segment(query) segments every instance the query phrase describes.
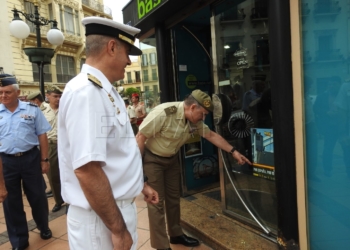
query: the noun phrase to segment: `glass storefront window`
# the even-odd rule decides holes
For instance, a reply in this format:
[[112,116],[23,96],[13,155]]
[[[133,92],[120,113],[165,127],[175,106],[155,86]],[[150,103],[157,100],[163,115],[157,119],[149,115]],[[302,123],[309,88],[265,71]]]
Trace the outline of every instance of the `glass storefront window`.
[[276,233],[277,229],[277,206],[274,171],[274,154],[271,101],[269,42],[268,9],[268,0],[253,0],[239,1],[227,0],[214,7],[215,21],[216,58],[219,85],[218,90],[223,106],[222,123],[217,127],[220,134],[253,162],[253,166],[247,165],[239,166],[229,153],[223,152],[223,160],[230,174],[224,174],[224,182],[225,212],[235,217],[256,225],[261,224],[264,229]]
[[350,119],[350,95],[349,30],[350,16],[347,1],[319,0],[301,0],[301,6],[302,44],[303,58],[305,129],[307,183],[309,240],[311,249],[325,250],[332,249],[348,249],[350,242],[350,216]]

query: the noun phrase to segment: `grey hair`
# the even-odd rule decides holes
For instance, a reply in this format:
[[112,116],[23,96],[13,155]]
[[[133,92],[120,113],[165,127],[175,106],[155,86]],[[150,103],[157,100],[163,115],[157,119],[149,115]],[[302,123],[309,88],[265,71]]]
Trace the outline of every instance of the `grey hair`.
[[15,90],[19,90],[19,84],[12,84],[12,86]]
[[119,45],[120,45],[120,41],[119,43],[118,39],[106,36],[100,35],[88,35],[86,39],[86,44],[85,49],[86,55],[87,57],[92,56],[96,56],[100,54],[103,48],[110,40],[114,39],[117,43]]
[[200,107],[200,105],[196,99],[191,95],[188,95],[186,98],[185,96],[184,103],[186,106],[191,106],[193,104],[197,105],[197,107]]

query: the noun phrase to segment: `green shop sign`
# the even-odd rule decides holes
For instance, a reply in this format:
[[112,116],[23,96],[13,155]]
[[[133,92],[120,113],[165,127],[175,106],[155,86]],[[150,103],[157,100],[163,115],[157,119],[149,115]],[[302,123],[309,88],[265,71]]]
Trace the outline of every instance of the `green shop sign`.
[[169,0],[137,0],[137,7],[138,19],[140,20],[147,16],[152,12],[158,8],[163,4]]

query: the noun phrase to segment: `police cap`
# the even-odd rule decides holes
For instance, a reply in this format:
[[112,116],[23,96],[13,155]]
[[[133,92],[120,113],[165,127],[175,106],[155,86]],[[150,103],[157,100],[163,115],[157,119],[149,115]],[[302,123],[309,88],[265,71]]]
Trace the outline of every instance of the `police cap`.
[[0,86],[3,87],[14,84],[17,84],[16,78],[13,76],[9,74],[0,74]]
[[128,55],[141,55],[142,51],[134,45],[135,40],[137,35],[140,31],[140,29],[114,21],[113,20],[100,17],[87,17],[82,19],[82,24],[85,26],[86,30],[85,36],[93,35],[94,34],[98,35],[102,35],[116,38],[121,40],[130,45],[131,45],[131,49]]
[[207,111],[212,112],[214,108],[213,104],[209,95],[202,91],[197,89],[197,90],[192,91],[191,95],[201,106],[207,110]]

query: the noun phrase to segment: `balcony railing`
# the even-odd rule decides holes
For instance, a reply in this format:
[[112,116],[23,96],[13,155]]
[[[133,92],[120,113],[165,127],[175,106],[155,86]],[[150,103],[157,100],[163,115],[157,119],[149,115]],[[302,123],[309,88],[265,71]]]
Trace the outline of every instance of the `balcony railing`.
[[[100,12],[104,12],[104,5],[99,3],[98,1],[94,0],[82,0],[82,4],[88,6],[93,9],[100,11]],[[108,14],[107,12],[106,14]]]

